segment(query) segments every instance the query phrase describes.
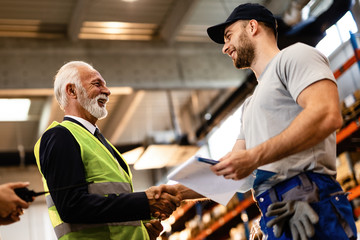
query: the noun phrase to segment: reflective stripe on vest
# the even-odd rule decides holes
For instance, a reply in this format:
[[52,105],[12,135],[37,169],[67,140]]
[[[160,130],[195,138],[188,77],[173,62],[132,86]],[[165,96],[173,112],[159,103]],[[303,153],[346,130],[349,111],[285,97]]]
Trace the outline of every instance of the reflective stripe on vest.
[[93,183],[88,186],[88,189],[89,193],[94,193],[103,195],[108,194],[116,194],[132,192],[132,188],[130,183],[122,182],[102,182],[100,183]]
[[[94,194],[106,195],[107,194],[118,194],[126,192],[131,192],[131,186],[129,183],[121,182],[103,182],[101,183],[93,183],[88,185],[88,192]],[[48,194],[47,196],[46,194],[46,199],[47,207],[49,208],[55,205],[50,194]]]

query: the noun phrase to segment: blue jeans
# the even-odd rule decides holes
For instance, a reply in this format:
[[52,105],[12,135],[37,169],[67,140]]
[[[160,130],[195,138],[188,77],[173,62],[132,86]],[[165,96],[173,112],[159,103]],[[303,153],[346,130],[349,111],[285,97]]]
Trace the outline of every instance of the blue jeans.
[[308,201],[313,209],[316,211],[319,217],[319,221],[315,226],[315,236],[311,239],[325,239],[329,240],[348,239],[356,239],[357,233],[352,208],[346,196],[338,182],[328,175],[314,173],[312,172],[306,172],[286,180],[278,184],[271,189],[263,193],[256,197],[257,202],[262,214],[260,222],[261,229],[266,236],[268,240],[283,240],[292,239],[291,233],[289,228],[284,228],[284,232],[278,239],[274,236],[272,228],[267,228],[266,223],[274,217],[265,217],[268,206],[272,203],[278,201],[295,200]]

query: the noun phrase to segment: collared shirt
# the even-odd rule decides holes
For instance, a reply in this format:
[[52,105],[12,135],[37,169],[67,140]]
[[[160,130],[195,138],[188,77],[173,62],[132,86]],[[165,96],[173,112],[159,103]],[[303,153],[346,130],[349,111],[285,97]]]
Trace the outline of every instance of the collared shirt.
[[95,126],[88,121],[82,118],[75,116],[69,115],[65,115],[65,117],[68,117],[76,120],[82,124],[86,129],[94,135],[96,128],[98,128],[95,124]]

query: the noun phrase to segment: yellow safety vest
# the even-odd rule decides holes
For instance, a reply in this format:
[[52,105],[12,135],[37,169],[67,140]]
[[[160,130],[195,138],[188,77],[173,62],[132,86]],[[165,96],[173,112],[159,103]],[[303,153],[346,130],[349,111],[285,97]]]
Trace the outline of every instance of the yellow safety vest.
[[[85,170],[87,182],[94,182],[88,185],[89,193],[105,195],[110,194],[133,193],[132,178],[130,170],[127,164],[129,175],[124,171],[118,162],[100,141],[88,131],[81,126],[70,121],[63,121],[62,123],[54,122],[49,126],[47,130],[56,126],[60,125],[68,129],[72,134],[80,146],[81,155]],[[142,221],[137,221],[121,222],[101,224],[70,224],[62,221],[52,199],[50,194],[46,194],[46,200],[48,207],[49,216],[58,239],[65,240],[75,239],[78,240],[103,240],[107,239],[126,240],[149,240],[149,236]],[[41,174],[45,191],[49,190],[45,179],[41,171],[39,154],[41,137],[34,146],[34,151],[38,167]],[[118,154],[122,155],[109,143]]]

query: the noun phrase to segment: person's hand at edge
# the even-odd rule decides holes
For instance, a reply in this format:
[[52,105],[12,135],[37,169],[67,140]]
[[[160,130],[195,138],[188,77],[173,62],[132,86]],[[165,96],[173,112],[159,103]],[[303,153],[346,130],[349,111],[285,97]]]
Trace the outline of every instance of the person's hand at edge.
[[18,197],[14,191],[14,189],[19,188],[26,187],[30,184],[27,182],[13,182],[11,183],[7,183],[0,185],[0,217],[3,218],[7,218],[8,216],[14,212],[16,213],[18,212],[18,208],[28,208],[30,204],[23,200],[19,197]]
[[5,218],[1,218],[0,216],[0,225],[6,225],[14,223],[20,220],[20,216],[21,214],[22,216],[23,212],[22,208],[17,208],[17,210],[13,212],[8,216]]

